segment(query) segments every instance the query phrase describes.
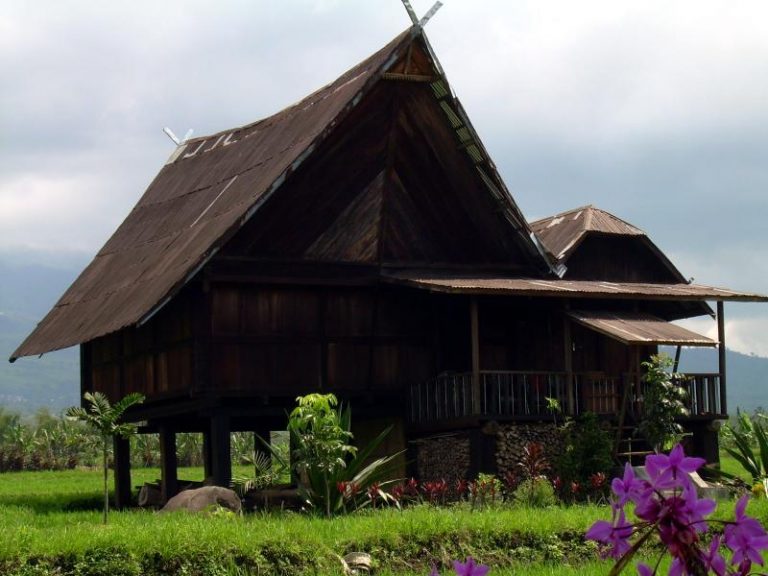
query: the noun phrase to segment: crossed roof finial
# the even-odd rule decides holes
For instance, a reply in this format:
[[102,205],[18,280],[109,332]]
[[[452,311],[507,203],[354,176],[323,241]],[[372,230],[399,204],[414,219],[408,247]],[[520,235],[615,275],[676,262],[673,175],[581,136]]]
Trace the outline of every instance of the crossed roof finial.
[[421,19],[419,19],[409,0],[401,0],[414,26],[421,28],[423,28],[442,5],[442,3],[438,0],[425,14]]

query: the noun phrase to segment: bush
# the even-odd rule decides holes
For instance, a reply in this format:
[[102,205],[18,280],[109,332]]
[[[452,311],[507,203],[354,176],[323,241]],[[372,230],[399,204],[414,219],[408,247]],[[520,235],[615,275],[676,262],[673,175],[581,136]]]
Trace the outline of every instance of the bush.
[[586,413],[577,420],[569,422],[564,428],[564,449],[555,464],[555,470],[561,490],[561,495],[573,500],[583,496],[592,496],[599,499],[607,488],[607,483],[600,485],[594,480],[602,475],[609,476],[614,464],[612,451],[613,441],[610,433],[602,428],[598,417],[592,413]]
[[543,507],[552,506],[557,503],[557,498],[551,483],[546,477],[542,477],[529,478],[520,483],[514,493],[514,497],[515,501],[523,505],[531,507]]

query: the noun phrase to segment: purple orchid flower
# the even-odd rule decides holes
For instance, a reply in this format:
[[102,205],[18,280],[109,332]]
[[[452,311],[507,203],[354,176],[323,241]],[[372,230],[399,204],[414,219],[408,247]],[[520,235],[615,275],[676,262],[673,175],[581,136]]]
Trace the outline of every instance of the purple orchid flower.
[[702,551],[700,556],[705,568],[713,573],[717,576],[726,576],[727,572],[727,569],[725,560],[719,552],[721,544],[721,537],[718,535],[713,538],[707,551]]
[[615,523],[610,523],[606,521],[598,521],[593,524],[586,534],[586,538],[594,540],[603,545],[604,550],[603,552],[604,556],[619,558],[632,547],[628,541],[632,534],[632,525],[626,521],[624,510],[620,510]]
[[[656,454],[646,458],[646,468],[650,482],[637,478],[629,465],[625,466],[623,477],[614,479],[611,485],[615,498],[612,504],[613,517],[611,522],[601,520],[594,523],[588,531],[585,538],[599,542],[601,555],[625,559],[636,552],[631,546],[630,539],[636,532],[643,541],[654,533],[672,559],[667,572],[670,576],[683,576],[705,572],[719,576],[748,576],[754,564],[763,565],[762,552],[768,549],[768,534],[759,521],[746,515],[747,494],[736,504],[735,521],[727,523],[722,535],[713,535],[709,544],[705,546],[702,536],[708,531],[707,517],[715,511],[716,504],[713,500],[699,498],[689,474],[698,469],[705,461],[700,458],[686,457],[682,448],[678,444],[669,455]],[[640,521],[634,525],[626,521],[624,509],[629,501],[634,503],[634,514]],[[654,576],[658,570],[640,562],[637,567],[638,576]],[[732,551],[727,561],[720,552],[724,546]]]
[[631,500],[635,501],[643,492],[647,490],[647,484],[635,476],[633,468],[630,463],[626,463],[623,478],[614,478],[611,484],[611,488],[613,492],[618,498],[614,505],[617,509],[623,507],[627,502]]
[[665,490],[687,485],[690,481],[687,474],[695,471],[705,463],[704,458],[686,457],[683,450],[682,446],[678,444],[672,450],[668,456],[663,454],[650,455],[646,457],[645,466],[653,487],[657,490]]
[[638,563],[637,567],[637,571],[639,576],[653,576],[654,572],[647,564],[643,563]]
[[472,557],[467,557],[466,562],[462,564],[461,562],[457,561],[453,562],[454,569],[457,576],[485,576],[490,570],[489,566],[480,564],[476,564]]
[[725,545],[733,551],[732,564],[739,564],[747,560],[763,566],[763,561],[760,550],[768,549],[768,535],[758,520],[745,515],[745,511],[749,495],[744,495],[736,505],[735,513],[736,521],[725,527],[724,534]]

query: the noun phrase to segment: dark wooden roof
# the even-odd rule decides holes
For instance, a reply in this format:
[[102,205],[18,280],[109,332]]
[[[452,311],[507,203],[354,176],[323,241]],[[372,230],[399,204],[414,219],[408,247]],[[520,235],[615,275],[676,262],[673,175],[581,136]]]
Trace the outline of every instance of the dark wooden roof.
[[[81,343],[147,320],[189,282],[211,259],[266,203],[299,170],[383,79],[409,81],[415,79],[390,68],[408,53],[414,39],[418,38],[429,56],[432,74],[418,79],[429,87],[444,114],[440,121],[447,124],[456,140],[455,149],[463,150],[474,166],[475,176],[495,203],[494,213],[505,221],[518,248],[541,274],[552,274],[552,260],[538,244],[522,214],[508,192],[442,72],[420,28],[414,27],[399,35],[386,46],[330,84],[283,111],[253,124],[190,140],[177,149],[122,224],[49,313],[10,358],[35,355]],[[334,235],[321,238],[313,248],[319,254],[338,252]],[[337,227],[345,228],[342,218]]]

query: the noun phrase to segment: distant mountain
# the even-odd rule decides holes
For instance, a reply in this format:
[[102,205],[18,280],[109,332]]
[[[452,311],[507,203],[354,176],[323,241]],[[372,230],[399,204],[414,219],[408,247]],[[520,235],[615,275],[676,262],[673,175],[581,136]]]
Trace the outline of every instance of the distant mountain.
[[74,348],[47,354],[40,358],[23,358],[10,365],[8,358],[59,298],[81,270],[84,258],[74,258],[68,255],[66,264],[46,263],[36,263],[35,255],[26,255],[21,259],[17,253],[12,257],[0,254],[0,405],[16,411],[28,413],[45,406],[56,412],[77,403],[79,398],[79,351]]
[[[735,413],[737,407],[750,412],[759,407],[768,408],[768,358],[727,350],[726,358],[727,392],[728,409],[730,413]],[[701,372],[705,373],[718,372],[718,356],[717,351],[712,349],[692,348],[682,350],[679,372]],[[670,355],[674,355],[674,350],[666,350]]]

